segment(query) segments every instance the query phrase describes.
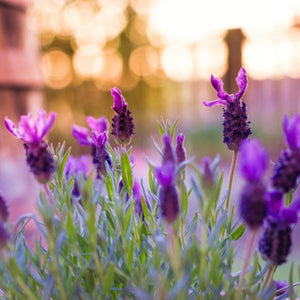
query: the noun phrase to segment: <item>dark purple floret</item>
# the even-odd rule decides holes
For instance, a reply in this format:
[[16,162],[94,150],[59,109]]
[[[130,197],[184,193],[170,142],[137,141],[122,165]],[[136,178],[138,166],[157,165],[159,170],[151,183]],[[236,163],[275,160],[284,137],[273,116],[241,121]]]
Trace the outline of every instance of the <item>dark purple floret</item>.
[[253,230],[258,229],[262,225],[267,213],[267,206],[265,198],[265,189],[264,185],[260,182],[248,182],[244,188],[241,194],[240,199],[240,212],[241,216],[246,224]]
[[4,198],[3,198],[1,194],[0,197],[0,217],[3,221],[7,221],[9,216],[9,211],[7,203]]
[[2,220],[0,220],[0,248],[2,248],[6,246],[9,240],[10,236],[8,230]]
[[97,178],[100,179],[107,174],[106,167],[106,163],[111,169],[112,167],[112,161],[106,145],[107,140],[107,136],[105,132],[104,132],[99,135],[98,134],[94,132],[93,135],[94,144],[91,145],[91,153],[93,160],[93,164],[95,165],[97,173]]
[[227,146],[229,150],[239,151],[238,150],[241,142],[246,139],[252,133],[249,126],[250,122],[247,120],[247,116],[246,107],[245,103],[238,100],[228,103],[226,107],[223,110],[223,141]]
[[26,161],[31,171],[40,183],[44,183],[48,182],[51,178],[55,170],[54,161],[53,157],[50,153],[48,145],[43,141],[38,142],[40,143],[32,143],[24,144],[25,151],[26,155]]
[[171,185],[166,187],[164,186],[161,187],[159,192],[159,196],[161,212],[162,216],[168,224],[169,223],[173,223],[178,218],[179,212],[179,204],[178,193],[174,185]]
[[183,144],[185,137],[182,133],[177,136],[176,152],[177,164],[179,164],[186,160],[186,152],[184,147]]
[[287,149],[282,151],[275,165],[271,179],[271,183],[273,187],[282,192],[285,193],[289,192],[292,189],[296,187],[297,180],[300,174],[300,149],[296,148],[294,149]]
[[111,89],[111,94],[114,99],[114,106],[112,107],[116,113],[112,119],[112,129],[111,133],[114,137],[117,144],[123,145],[127,145],[131,142],[132,136],[134,133],[134,128],[133,119],[130,112],[127,108],[128,104],[126,103],[124,98],[121,93],[121,91],[117,88]]
[[264,259],[268,259],[275,265],[280,265],[286,262],[286,258],[290,252],[291,246],[291,229],[290,224],[279,218],[275,218],[270,215],[266,220],[264,226],[264,232],[262,237],[259,242],[259,249]]
[[241,68],[236,79],[237,84],[239,88],[238,92],[234,94],[229,94],[223,90],[223,81],[217,77],[211,76],[211,82],[213,86],[217,92],[218,99],[210,102],[204,101],[203,102],[205,106],[212,107],[216,105],[221,105],[225,106],[223,114],[223,124],[224,128],[223,132],[224,142],[230,150],[237,151],[241,142],[247,138],[251,133],[249,125],[250,123],[247,119],[247,115],[246,106],[244,102],[240,101],[246,89],[247,85],[247,79],[246,70],[243,68]]

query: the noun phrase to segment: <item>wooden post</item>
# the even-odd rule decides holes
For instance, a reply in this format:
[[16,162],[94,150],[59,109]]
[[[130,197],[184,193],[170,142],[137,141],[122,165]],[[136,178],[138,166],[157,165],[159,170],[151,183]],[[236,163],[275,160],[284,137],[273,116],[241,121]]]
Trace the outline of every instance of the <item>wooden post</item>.
[[235,29],[229,29],[225,37],[225,41],[227,45],[228,49],[228,55],[227,62],[228,66],[227,71],[224,77],[224,87],[229,93],[233,93],[237,91],[237,87],[236,84],[235,79],[239,70],[242,65],[242,44],[245,37],[240,27]]

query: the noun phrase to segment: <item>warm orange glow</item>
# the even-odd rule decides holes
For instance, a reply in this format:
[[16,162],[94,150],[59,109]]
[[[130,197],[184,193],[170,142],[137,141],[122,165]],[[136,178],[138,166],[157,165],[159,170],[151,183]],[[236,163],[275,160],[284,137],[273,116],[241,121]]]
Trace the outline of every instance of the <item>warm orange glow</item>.
[[95,79],[95,83],[97,87],[103,90],[110,90],[110,88],[118,84],[119,80],[120,81],[123,69],[123,62],[121,56],[117,53],[108,53],[103,55],[103,66],[102,73]]
[[[30,26],[40,35],[42,45],[50,45],[56,35],[64,38],[72,37],[71,46],[75,52],[73,60],[75,70],[83,78],[101,78],[101,82],[110,82],[122,77],[123,83],[128,81],[123,74],[119,74],[123,69],[123,62],[117,64],[122,66],[109,72],[106,66],[104,55],[105,49],[109,42],[109,47],[114,47],[114,53],[120,45],[117,38],[130,20],[130,25],[125,31],[131,43],[138,47],[129,56],[128,64],[131,70],[137,77],[130,73],[134,86],[138,77],[143,77],[146,81],[161,68],[169,78],[179,81],[205,79],[212,73],[220,76],[225,72],[227,49],[221,40],[228,29],[241,27],[246,37],[244,45],[243,62],[250,76],[259,79],[287,76],[300,77],[300,36],[299,29],[291,29],[295,18],[300,16],[300,2],[296,0],[283,1],[279,0],[255,0],[251,1],[229,0],[216,0],[212,1],[194,0],[107,0],[83,1],[45,0],[34,1],[29,13]],[[130,13],[129,5],[136,14]],[[156,53],[153,49],[160,49]],[[116,71],[119,75],[112,75]],[[127,20],[128,16],[133,19]]]
[[194,65],[193,57],[191,51],[188,47],[179,46],[169,46],[164,49],[161,56],[161,62],[162,66],[168,77],[172,78],[174,80],[180,81],[184,81],[191,80],[194,73],[195,63]]
[[47,85],[54,89],[60,89],[65,87],[71,82],[72,78],[71,61],[68,55],[61,51],[56,49],[52,49],[44,54],[42,58],[42,69],[45,79]]
[[103,69],[103,56],[101,50],[97,46],[93,45],[87,45],[81,47],[77,49],[73,58],[73,62],[74,68],[78,75],[84,77],[89,77],[93,78],[98,77],[101,73]]
[[129,64],[130,68],[136,75],[146,77],[153,74],[157,69],[158,67],[158,55],[156,51],[150,47],[148,46],[144,46],[142,47],[136,48],[131,54],[129,60]]

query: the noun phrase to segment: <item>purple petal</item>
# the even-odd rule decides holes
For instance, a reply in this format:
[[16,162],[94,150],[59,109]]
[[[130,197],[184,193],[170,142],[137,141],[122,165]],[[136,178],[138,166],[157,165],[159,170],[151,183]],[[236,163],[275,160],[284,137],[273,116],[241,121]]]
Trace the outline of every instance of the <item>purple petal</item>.
[[113,97],[114,102],[113,109],[118,114],[123,111],[125,105],[125,108],[127,105],[123,96],[122,95],[121,91],[116,87],[111,89],[111,94]]
[[247,78],[246,71],[242,66],[239,71],[237,78],[236,76],[236,81],[239,88],[239,92],[235,94],[235,97],[238,101],[241,98],[245,91],[247,86]]
[[74,174],[82,173],[85,179],[86,177],[87,179],[87,175],[90,168],[89,159],[90,158],[86,155],[82,155],[76,158],[74,157],[70,154],[66,163],[66,175],[68,175],[71,173],[76,173]]
[[155,168],[155,173],[158,181],[160,185],[167,187],[171,185],[175,177],[175,165],[173,162],[169,161],[166,162],[166,163],[159,167]]
[[87,116],[86,119],[86,121],[88,125],[92,131],[96,131],[100,133],[108,130],[108,122],[106,118],[105,117],[101,117],[97,119],[91,116]]
[[[53,125],[57,115],[55,112],[50,112],[49,116],[50,117],[46,118],[46,113],[44,112],[45,113],[44,115],[42,114],[41,124],[38,124],[37,122],[38,130],[38,137],[41,141],[44,137],[49,131]],[[39,119],[39,114],[38,117]],[[37,120],[38,122],[38,119]]]
[[99,147],[104,147],[108,139],[107,136],[106,132],[98,133],[100,132],[94,131],[92,134],[92,139],[94,144]]
[[268,205],[268,209],[270,214],[278,214],[280,211],[283,205],[283,197],[282,193],[276,190],[271,190],[273,191],[268,191],[266,194],[266,200]]
[[268,164],[268,155],[265,149],[261,145],[258,139],[253,138],[253,139],[246,140],[241,144],[240,151],[240,171],[243,177],[247,180],[252,181],[256,181],[261,179],[261,177],[267,168]]
[[217,92],[217,94],[218,98],[222,100],[226,100],[226,103],[233,101],[232,95],[230,95],[223,90],[223,81],[220,79],[211,75],[211,83]]
[[31,113],[26,114],[28,115],[22,115],[20,118],[20,120],[18,126],[21,131],[22,129],[23,140],[24,142],[29,143],[39,142],[38,135],[38,131],[36,125],[34,121]]
[[288,223],[293,224],[297,223],[298,219],[298,212],[295,210],[291,208],[283,208],[280,213],[281,217],[284,221]]
[[292,149],[293,150],[300,147],[300,116],[296,113],[290,120],[286,114],[283,121],[283,131],[286,145]]
[[86,128],[73,124],[72,127],[72,134],[78,141],[80,145],[91,145],[92,143],[92,141],[89,136],[89,130]]
[[219,99],[213,101],[207,102],[209,101],[205,101],[201,102],[206,106],[209,107],[218,106],[216,105],[221,105],[225,106],[229,103],[227,101]]
[[23,135],[18,128],[16,128],[15,124],[7,117],[5,117],[5,125],[9,132],[10,132],[16,137],[22,140],[23,140]]

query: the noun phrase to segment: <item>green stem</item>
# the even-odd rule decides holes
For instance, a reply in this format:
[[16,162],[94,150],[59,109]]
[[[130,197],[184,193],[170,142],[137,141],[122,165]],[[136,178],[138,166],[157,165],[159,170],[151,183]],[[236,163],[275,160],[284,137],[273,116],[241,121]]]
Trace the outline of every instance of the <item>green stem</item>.
[[268,284],[270,280],[272,280],[274,273],[276,269],[276,265],[275,267],[272,263],[272,265],[270,265],[266,276],[263,284],[262,289],[264,289]]
[[229,209],[231,194],[232,190],[232,186],[234,174],[237,162],[238,155],[238,151],[234,151],[232,157],[230,173],[229,178],[228,190],[228,194],[226,199],[226,203],[225,205],[227,211]]
[[253,230],[255,231],[252,231],[250,239],[249,244],[246,255],[243,267],[242,272],[240,276],[239,285],[238,284],[237,295],[239,299],[240,299],[242,295],[242,290],[245,279],[246,270],[250,261],[253,250],[254,243],[257,232],[257,230]]
[[205,271],[206,262],[207,244],[207,234],[206,221],[203,225],[202,223],[201,241],[201,257],[200,274],[200,278],[202,278],[202,286],[204,289],[205,285],[205,275],[204,277]]
[[96,269],[100,282],[101,285],[103,285],[104,279],[103,270],[100,263],[98,255],[95,249],[93,251],[93,256],[95,263]]
[[17,283],[21,288],[24,293],[27,297],[28,299],[37,300],[39,299],[31,292],[31,291],[20,276],[17,276],[14,278]]
[[59,270],[58,263],[56,256],[55,249],[55,242],[53,246],[52,240],[53,242],[54,238],[54,235],[53,237],[52,234],[49,237],[49,249],[52,259],[51,270],[52,268],[53,275],[56,281],[59,290],[61,295],[61,299],[66,300],[68,299],[65,293],[64,287],[63,286],[62,281]]

